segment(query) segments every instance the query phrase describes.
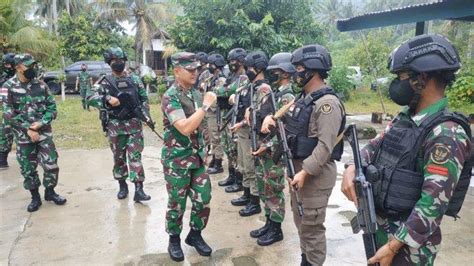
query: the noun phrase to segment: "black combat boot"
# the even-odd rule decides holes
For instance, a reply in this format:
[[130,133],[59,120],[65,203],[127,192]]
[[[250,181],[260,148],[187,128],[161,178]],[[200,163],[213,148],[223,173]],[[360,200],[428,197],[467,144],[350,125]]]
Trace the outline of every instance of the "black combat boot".
[[302,259],[301,262],[300,266],[312,266],[311,262],[310,264],[306,257],[306,254],[302,253],[301,256]]
[[250,232],[250,236],[253,238],[258,238],[263,235],[266,234],[270,226],[270,221],[269,216],[266,216],[266,221],[264,226],[255,230],[253,230]]
[[180,240],[180,236],[178,235],[170,235],[169,241],[168,252],[170,256],[173,261],[179,262],[184,260],[184,255],[181,247]]
[[231,167],[228,168],[229,174],[229,176],[225,179],[218,182],[218,185],[221,186],[229,186],[235,183],[235,178],[236,180],[235,173],[235,168]]
[[222,165],[222,159],[216,159],[214,160],[214,164],[213,166],[208,168],[207,173],[211,175],[212,174],[216,174],[224,172]]
[[260,213],[261,211],[260,202],[259,196],[256,196],[252,195],[249,197],[251,197],[249,202],[244,208],[239,211],[240,216],[246,217],[249,216]]
[[208,172],[209,170],[209,169],[214,167],[215,163],[215,157],[213,154],[211,161],[208,166]]
[[267,246],[279,241],[283,240],[283,233],[281,229],[281,223],[278,223],[270,220],[270,225],[268,231],[263,235],[258,238],[257,243],[258,245],[263,246]]
[[27,210],[29,212],[33,212],[37,211],[42,204],[42,203],[38,188],[34,189],[31,189],[30,192],[32,196],[32,199],[30,204],[28,205]]
[[119,192],[117,193],[117,197],[120,201],[120,199],[125,199],[128,195],[129,192],[127,182],[126,184],[126,180],[119,180]]
[[47,201],[52,201],[57,205],[62,205],[66,203],[67,201],[67,199],[59,195],[55,192],[53,187],[50,187],[45,189],[45,194],[44,199]]
[[244,193],[241,197],[234,199],[231,200],[231,204],[234,206],[243,206],[247,205],[250,200],[250,188],[248,188],[244,187]]
[[198,253],[202,256],[210,256],[212,252],[212,250],[207,244],[204,240],[201,235],[201,231],[191,229],[191,230],[185,240],[185,243],[189,245],[194,247]]
[[241,172],[235,171],[235,183],[232,185],[225,188],[225,192],[230,193],[238,192],[243,190],[242,182],[243,180],[243,176]]
[[133,199],[135,202],[146,201],[150,200],[151,198],[149,195],[145,194],[144,190],[143,192],[143,182],[135,182],[135,190],[134,199]]
[[4,168],[8,168],[9,167],[7,159],[8,157],[8,152],[0,152],[0,169]]

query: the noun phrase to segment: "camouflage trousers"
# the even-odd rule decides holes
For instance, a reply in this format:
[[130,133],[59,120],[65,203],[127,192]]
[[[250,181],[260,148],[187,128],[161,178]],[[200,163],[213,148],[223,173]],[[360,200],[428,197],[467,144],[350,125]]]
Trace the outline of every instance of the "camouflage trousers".
[[[434,265],[434,261],[438,252],[440,247],[440,243],[434,243],[427,241],[423,246],[418,249],[411,247],[407,245],[404,245],[395,256],[392,262],[392,266],[405,265]],[[398,228],[398,225],[387,221],[380,218],[379,217],[377,221],[378,225],[378,229],[376,233],[376,240],[377,248],[379,248],[386,244],[393,236],[392,232],[396,232]]]
[[141,160],[141,154],[144,148],[143,131],[139,131],[133,134],[126,134],[114,136],[109,136],[109,143],[113,154],[114,160],[113,175],[115,180],[124,180],[128,177],[131,182],[144,181],[145,177],[144,170]]
[[222,159],[224,155],[223,144],[222,146],[221,139],[221,135],[219,131],[218,132],[217,117],[216,111],[211,110],[209,110],[207,114],[207,118],[208,132],[210,141],[212,148],[212,153],[215,157],[217,159]]
[[[222,144],[223,142],[224,151],[228,159],[229,167],[237,168],[238,153],[237,150],[237,142],[232,138],[232,134],[229,129],[229,125],[225,130],[221,131],[220,133],[222,137],[221,138]],[[223,114],[225,113],[224,111]]]
[[275,222],[282,223],[285,215],[285,196],[283,191],[285,186],[285,179],[284,166],[281,161],[277,164],[274,163],[271,153],[268,152],[259,157],[259,164],[256,168],[257,176],[257,185],[259,192],[260,198],[264,204],[265,215]]
[[208,174],[206,173],[205,166],[201,166],[200,168],[194,169],[184,169],[164,168],[164,174],[166,182],[167,182],[166,187],[168,195],[168,202],[166,216],[166,232],[170,235],[179,235],[182,230],[182,221],[186,206],[187,196],[191,199],[192,206],[191,210],[190,227],[195,230],[203,230],[207,224],[210,212],[211,188],[211,183]]
[[5,125],[4,121],[3,120],[0,126],[0,152],[4,152],[6,153],[10,152],[12,147],[13,141],[13,131],[12,133],[11,128],[9,125]]
[[88,88],[84,88],[86,89],[81,88],[80,90],[80,94],[82,103],[82,106],[84,110],[89,109],[89,106],[87,98],[90,94],[90,89]]
[[47,188],[52,187],[54,188],[57,185],[59,169],[57,162],[58,158],[58,154],[54,143],[51,137],[49,137],[37,143],[17,144],[17,159],[20,165],[21,173],[24,178],[24,182],[23,185],[25,189],[29,190],[38,188],[41,184],[37,170],[36,171],[39,162],[42,167],[44,172],[43,182],[43,186]]

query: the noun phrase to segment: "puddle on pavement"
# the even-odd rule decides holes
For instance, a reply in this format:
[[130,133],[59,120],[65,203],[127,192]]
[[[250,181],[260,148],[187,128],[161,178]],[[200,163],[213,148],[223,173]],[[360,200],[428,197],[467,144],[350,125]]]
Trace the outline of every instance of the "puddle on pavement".
[[98,190],[99,191],[103,189],[99,187],[89,187],[85,189],[88,193],[89,192],[93,190]]
[[253,257],[245,256],[239,256],[241,257],[232,258],[233,265],[238,266],[258,266],[258,264],[254,258]]
[[353,217],[355,217],[357,213],[353,211],[348,210],[346,211],[341,211],[337,213],[345,217],[349,222],[351,221]]
[[340,207],[339,205],[335,204],[329,204],[327,207],[327,208],[336,209]]

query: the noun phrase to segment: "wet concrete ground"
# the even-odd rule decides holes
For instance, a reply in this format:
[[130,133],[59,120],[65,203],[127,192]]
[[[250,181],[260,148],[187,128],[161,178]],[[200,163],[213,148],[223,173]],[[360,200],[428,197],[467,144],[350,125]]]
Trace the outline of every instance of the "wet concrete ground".
[[[144,153],[144,163],[146,174],[145,191],[151,195],[152,200],[143,204],[135,204],[131,197],[121,201],[116,199],[118,184],[111,178],[112,156],[110,150],[59,150],[60,177],[57,191],[68,198],[66,206],[58,206],[44,201],[39,211],[30,214],[25,210],[31,196],[22,187],[22,178],[14,155],[10,154],[10,168],[0,172],[0,265],[101,265],[108,264],[131,265],[181,265],[170,261],[167,252],[168,237],[164,228],[167,195],[159,157],[160,151],[159,146],[146,146]],[[193,248],[182,243],[186,258],[184,265],[299,265],[300,259],[299,241],[290,210],[287,205],[287,217],[282,225],[286,239],[269,247],[261,247],[248,235],[249,231],[263,225],[264,221],[263,214],[241,219],[237,212],[240,208],[231,206],[229,201],[238,195],[225,193],[216,183],[225,175],[212,176],[213,193],[210,222],[203,235],[214,250],[211,258],[200,257]],[[340,173],[331,198],[326,220],[328,251],[325,265],[363,265],[365,261],[361,235],[353,235],[347,218],[353,216],[355,209],[352,203],[345,199],[340,191]],[[471,265],[474,258],[474,195],[468,195],[459,220],[455,222],[447,216],[442,224],[444,241],[436,265]],[[183,240],[189,229],[189,200],[188,209],[185,215]],[[341,174],[343,166],[339,163],[338,169]]]

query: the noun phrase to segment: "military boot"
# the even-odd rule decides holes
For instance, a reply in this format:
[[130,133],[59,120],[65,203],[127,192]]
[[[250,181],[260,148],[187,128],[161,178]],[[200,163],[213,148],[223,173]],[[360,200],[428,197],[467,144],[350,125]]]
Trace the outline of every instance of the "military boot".
[[234,199],[231,200],[231,204],[234,206],[245,206],[250,200],[250,188],[248,188],[244,187],[244,193],[241,197]]
[[125,199],[128,195],[129,192],[127,182],[126,184],[126,180],[119,180],[119,192],[117,193],[117,197],[120,201],[120,199]]
[[307,255],[303,253],[302,252],[301,257],[302,258],[300,266],[312,266],[312,264],[307,260],[306,256]]
[[180,236],[178,235],[170,235],[169,241],[168,252],[170,256],[173,261],[179,262],[184,260],[184,255],[181,247],[180,240]]
[[258,245],[263,246],[267,246],[279,241],[283,240],[283,233],[281,229],[281,223],[278,223],[270,220],[270,225],[266,233],[258,238],[257,243]]
[[31,189],[30,191],[32,198],[31,203],[28,205],[27,210],[29,212],[33,212],[37,211],[42,204],[42,203],[38,188],[34,189]]
[[253,230],[250,232],[250,236],[253,238],[258,238],[263,235],[266,234],[270,226],[270,221],[269,216],[266,216],[266,221],[264,226],[255,230]]
[[229,175],[226,179],[219,181],[218,184],[220,186],[229,186],[235,183],[236,176],[235,175],[235,168],[231,167],[228,168]]
[[143,182],[135,182],[135,192],[134,199],[133,199],[135,202],[146,201],[150,200],[151,198],[149,195],[145,194],[144,190],[143,192]]
[[215,157],[213,154],[211,161],[208,166],[208,172],[209,170],[209,169],[214,167],[215,163]]
[[44,199],[47,201],[52,201],[57,205],[62,205],[66,203],[67,201],[67,199],[59,195],[55,192],[53,187],[50,187],[45,189],[45,194]]
[[201,231],[191,229],[191,230],[185,240],[185,243],[189,245],[194,247],[198,253],[202,256],[210,256],[212,252],[212,250],[204,240],[201,235]]
[[216,174],[224,172],[222,165],[222,159],[216,159],[214,160],[214,164],[213,166],[208,168],[207,173],[210,174]]
[[8,152],[0,152],[0,169],[4,168],[8,168],[9,167],[7,159],[8,157]]
[[243,180],[243,176],[241,172],[235,171],[235,183],[232,185],[225,188],[225,192],[230,193],[238,192],[243,190],[242,182]]
[[259,196],[256,196],[252,195],[249,197],[251,197],[249,202],[244,208],[239,211],[240,216],[246,217],[249,216],[260,213],[261,211],[260,202]]

